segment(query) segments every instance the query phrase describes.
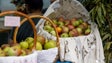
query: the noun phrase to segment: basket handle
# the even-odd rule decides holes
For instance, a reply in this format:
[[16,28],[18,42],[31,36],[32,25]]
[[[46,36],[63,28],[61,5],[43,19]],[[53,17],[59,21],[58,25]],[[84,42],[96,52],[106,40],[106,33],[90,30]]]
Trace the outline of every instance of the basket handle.
[[[32,19],[29,18],[29,16],[21,12],[17,11],[6,11],[1,13],[0,12],[0,17],[8,14],[13,14],[17,15],[22,16],[28,19],[28,20],[32,26],[34,34],[34,44],[36,44],[37,36],[37,31],[34,23]],[[13,41],[15,45],[17,43],[16,39],[16,35],[18,31],[16,31],[14,32]],[[24,23],[25,22],[21,22],[20,24]],[[35,46],[32,48],[35,49]],[[17,28],[18,28],[18,27],[17,26]],[[16,30],[16,29],[15,28],[15,30]]]
[[[59,49],[60,48],[59,37],[58,33],[56,29],[56,27],[52,20],[44,16],[37,15],[33,15],[28,17],[32,19],[33,18],[42,18],[51,23],[56,33],[56,41],[57,39],[56,45]],[[26,19],[25,17],[22,21],[24,22],[28,20]]]

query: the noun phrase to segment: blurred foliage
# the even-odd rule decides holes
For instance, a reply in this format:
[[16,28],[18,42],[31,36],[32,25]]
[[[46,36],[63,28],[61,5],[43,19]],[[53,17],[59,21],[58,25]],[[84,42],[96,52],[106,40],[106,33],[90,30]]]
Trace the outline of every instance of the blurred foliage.
[[81,2],[86,8],[89,12],[92,20],[94,22],[98,25],[99,30],[103,43],[104,47],[105,59],[106,63],[109,63],[109,60],[112,59],[112,10],[111,12],[112,8],[112,0],[82,0]]

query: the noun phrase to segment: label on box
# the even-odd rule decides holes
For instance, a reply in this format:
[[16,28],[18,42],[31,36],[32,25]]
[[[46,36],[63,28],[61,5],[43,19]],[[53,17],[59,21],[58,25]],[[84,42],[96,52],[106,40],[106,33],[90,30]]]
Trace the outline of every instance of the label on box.
[[20,26],[20,17],[16,16],[5,16],[4,22],[4,26],[9,26],[13,27]]

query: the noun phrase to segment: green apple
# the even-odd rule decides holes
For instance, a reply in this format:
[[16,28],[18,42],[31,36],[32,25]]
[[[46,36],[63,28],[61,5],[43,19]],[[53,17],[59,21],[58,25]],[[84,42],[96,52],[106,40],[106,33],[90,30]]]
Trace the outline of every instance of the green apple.
[[79,27],[75,29],[78,31],[78,32],[80,36],[83,32],[82,28],[79,28]]
[[81,25],[84,21],[81,19],[78,20]]
[[63,33],[62,32],[61,37],[69,37],[68,33]]
[[48,49],[56,47],[56,42],[53,40],[49,40],[51,41],[46,42],[44,46],[44,49]]
[[44,28],[44,30],[47,30],[48,32],[52,31],[52,26],[48,25],[45,25]]
[[20,45],[22,49],[27,49],[29,47],[28,42],[24,41],[20,42]]
[[57,24],[57,20],[55,19],[52,20],[54,24]]
[[15,46],[12,46],[12,48],[11,46],[7,52],[7,55],[10,56],[19,56],[21,53],[21,49]]
[[56,32],[54,30],[50,32],[53,36],[56,36]]
[[76,27],[80,25],[80,22],[79,21],[75,21],[71,23],[73,24],[72,25]]
[[90,34],[91,30],[90,28],[89,28],[85,30],[85,35],[86,35]]
[[28,42],[28,44],[32,43],[34,40],[34,38],[32,37],[28,37],[24,40],[27,42]]
[[40,42],[36,42],[36,50],[42,50],[42,46]]
[[1,49],[0,50],[0,57],[1,57],[5,56],[5,52]]
[[6,53],[7,53],[10,48],[11,47],[7,47],[2,50]]
[[59,28],[60,27],[64,26],[64,22],[60,21],[58,23]]

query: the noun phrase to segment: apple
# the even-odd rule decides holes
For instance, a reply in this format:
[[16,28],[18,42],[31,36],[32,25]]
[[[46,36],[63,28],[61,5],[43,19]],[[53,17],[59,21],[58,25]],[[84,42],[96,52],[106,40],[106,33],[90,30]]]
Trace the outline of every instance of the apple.
[[69,34],[70,37],[74,37],[74,31],[70,31]]
[[69,32],[69,28],[65,26],[62,26],[62,32],[65,33]]
[[90,28],[89,28],[85,30],[85,35],[86,35],[90,34],[91,30]]
[[52,20],[54,24],[57,24],[57,20],[55,19]]
[[44,31],[45,30],[49,32],[52,30],[52,26],[48,25],[45,25],[44,27]]
[[81,35],[83,31],[81,27],[80,29],[79,27],[75,29],[78,31],[79,35]]
[[29,47],[28,42],[24,41],[20,42],[20,45],[22,49],[27,49]]
[[57,30],[58,34],[62,33],[62,27],[56,27],[56,32]]
[[58,18],[58,21],[64,21],[64,18],[62,16]]
[[32,50],[31,50],[28,49],[24,50],[26,55],[33,53],[32,52]]
[[32,37],[28,37],[25,39],[26,43],[27,41],[29,45],[31,43],[34,42],[34,38]]
[[41,43],[40,42],[36,42],[36,50],[42,50],[43,49]]
[[25,50],[21,50],[21,52],[20,56],[24,56],[27,55],[27,54]]
[[58,23],[59,28],[60,27],[64,26],[64,22],[60,21]]
[[45,21],[44,25],[45,24],[46,25],[50,25],[51,26],[50,22],[49,21]]
[[1,45],[2,50],[3,49],[7,47],[11,47],[10,46],[9,44],[5,44]]
[[61,37],[69,37],[68,33],[63,33],[62,32]]
[[48,49],[56,47],[56,42],[53,40],[46,42],[44,46],[44,49]]
[[81,24],[77,27],[80,28],[83,30],[85,30],[84,26],[85,25]]
[[2,50],[6,53],[7,53],[10,48],[11,47],[6,47]]
[[79,35],[79,34],[77,30],[78,29],[72,29],[72,30],[74,33],[74,37],[80,36]]
[[30,51],[31,50],[33,46],[34,43],[30,43],[29,46]]
[[70,20],[65,20],[64,22],[66,26],[70,24]]
[[81,25],[84,21],[81,19],[77,20],[80,22]]
[[87,22],[83,22],[82,24],[84,27],[84,29],[87,29],[88,27],[88,23]]
[[45,40],[46,40],[44,36],[43,38],[43,36],[38,34],[37,37],[37,42],[40,42],[43,46],[45,44]]
[[8,52],[7,50],[7,55],[10,56],[17,56],[21,54],[21,49],[14,47],[10,47],[12,48],[9,48]]
[[75,28],[74,26],[70,24],[71,25],[66,26],[70,29],[68,30],[71,30]]
[[72,18],[71,21],[71,22],[75,22],[76,20],[76,18]]
[[56,32],[54,30],[50,32],[53,36],[56,36]]
[[1,49],[0,50],[0,57],[6,56],[5,52]]
[[78,21],[74,21],[73,20],[72,25],[76,27],[80,25],[80,22]]

